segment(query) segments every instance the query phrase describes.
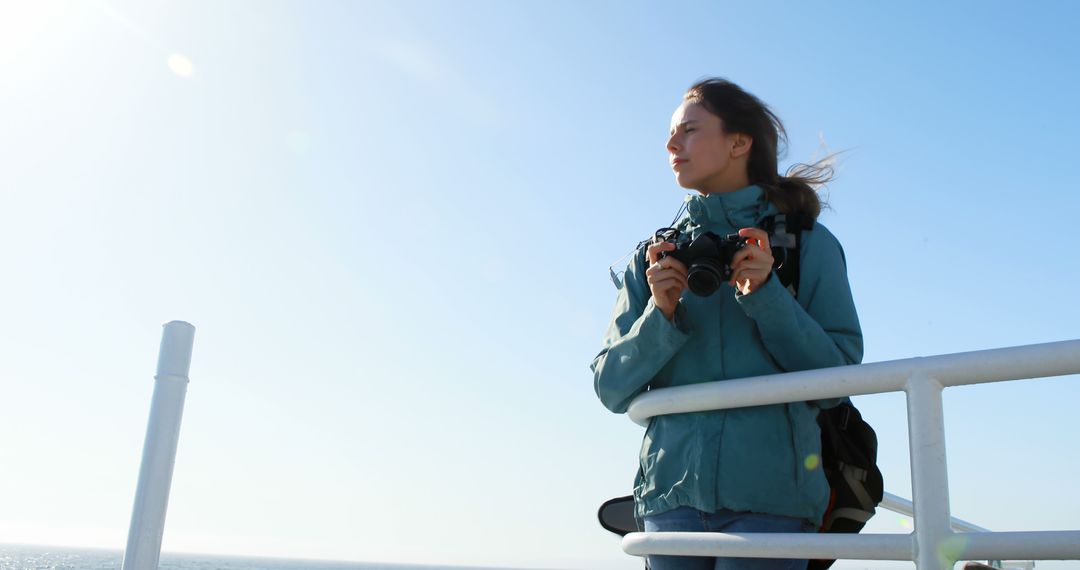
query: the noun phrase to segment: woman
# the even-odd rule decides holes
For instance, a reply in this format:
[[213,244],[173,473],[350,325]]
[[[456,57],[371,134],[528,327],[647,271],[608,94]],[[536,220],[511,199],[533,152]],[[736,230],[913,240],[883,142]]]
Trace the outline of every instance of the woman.
[[[595,390],[606,408],[623,414],[632,399],[647,389],[859,363],[862,357],[862,335],[847,280],[844,254],[838,241],[817,221],[800,235],[800,274],[797,299],[775,276],[768,234],[758,227],[778,212],[815,221],[822,205],[812,187],[829,180],[830,169],[824,165],[802,166],[791,176],[778,175],[777,146],[786,139],[782,124],[765,104],[730,81],[709,78],[690,87],[673,116],[667,147],[678,185],[698,192],[689,200],[682,232],[693,239],[709,231],[721,236],[737,233],[748,241],[732,258],[730,282],[707,297],[687,291],[688,268],[670,253],[677,247],[669,241],[654,241],[637,252],[627,268],[602,350],[592,363]],[[636,514],[646,531],[812,532],[819,526],[827,506],[829,489],[820,465],[820,433],[816,421],[818,409],[837,401],[795,403],[653,417],[644,437],[635,489]],[[805,569],[806,560],[784,560],[649,556],[652,570]]]

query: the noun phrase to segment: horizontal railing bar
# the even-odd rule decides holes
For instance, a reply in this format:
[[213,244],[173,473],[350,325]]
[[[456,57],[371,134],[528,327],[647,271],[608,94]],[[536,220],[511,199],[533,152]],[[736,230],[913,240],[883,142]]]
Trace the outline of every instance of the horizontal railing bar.
[[653,532],[627,534],[622,541],[622,549],[628,554],[640,556],[655,555],[806,559],[831,559],[835,558],[873,560],[914,560],[913,536],[909,534],[862,534],[776,533]]
[[[699,532],[650,532],[628,534],[623,538],[622,547],[627,554],[640,556],[653,555],[712,556],[760,558],[898,560],[912,560],[914,536],[909,534],[721,533]],[[983,532],[955,533],[942,542],[943,554],[953,560],[999,560],[1008,559],[1055,560],[1080,559],[1080,531],[1036,531],[1032,532]]]
[[1038,560],[1080,560],[1080,531],[1029,531],[1023,532],[958,533],[947,539],[943,545],[951,556],[959,560],[996,560],[1015,559]]
[[838,367],[711,382],[650,390],[636,397],[627,411],[628,416],[639,425],[647,425],[648,419],[657,415],[715,410],[899,391],[903,390],[909,377],[917,373],[932,377],[944,387],[1076,374],[1080,374],[1080,339],[1058,342]]
[[[914,518],[914,509],[912,501],[906,499],[890,493],[885,492],[880,506],[891,511]],[[951,527],[953,531],[964,532],[993,532],[988,529],[973,524],[955,517],[951,517]]]

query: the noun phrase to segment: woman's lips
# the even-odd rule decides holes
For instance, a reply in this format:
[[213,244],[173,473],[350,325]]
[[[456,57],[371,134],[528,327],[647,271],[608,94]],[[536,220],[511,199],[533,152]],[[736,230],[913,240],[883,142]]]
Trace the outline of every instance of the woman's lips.
[[671,161],[672,168],[677,168],[683,164],[687,162],[687,160],[685,159],[675,159]]

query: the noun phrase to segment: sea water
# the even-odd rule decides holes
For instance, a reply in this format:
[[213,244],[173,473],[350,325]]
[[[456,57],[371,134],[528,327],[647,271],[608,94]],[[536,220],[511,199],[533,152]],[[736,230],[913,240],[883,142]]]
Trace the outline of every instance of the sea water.
[[[177,554],[162,553],[158,570],[501,570],[488,567],[439,566],[356,562],[306,561],[308,560],[237,557],[217,555]],[[120,570],[122,561],[122,552],[118,551],[36,546],[0,545],[0,570]]]

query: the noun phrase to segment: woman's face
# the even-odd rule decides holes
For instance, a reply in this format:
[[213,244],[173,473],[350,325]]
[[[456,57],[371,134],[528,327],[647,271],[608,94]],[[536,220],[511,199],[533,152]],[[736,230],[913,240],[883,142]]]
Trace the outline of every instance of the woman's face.
[[746,158],[749,148],[748,136],[739,134],[729,135],[724,132],[721,119],[696,102],[684,101],[676,110],[672,118],[670,134],[667,144],[670,160],[678,184],[684,188],[697,190],[703,194],[731,191],[746,186]]

